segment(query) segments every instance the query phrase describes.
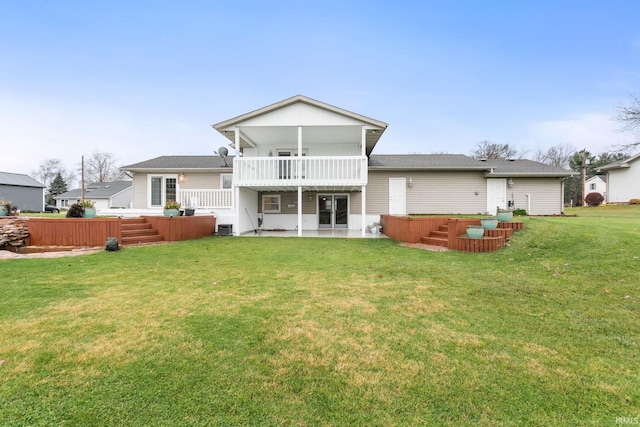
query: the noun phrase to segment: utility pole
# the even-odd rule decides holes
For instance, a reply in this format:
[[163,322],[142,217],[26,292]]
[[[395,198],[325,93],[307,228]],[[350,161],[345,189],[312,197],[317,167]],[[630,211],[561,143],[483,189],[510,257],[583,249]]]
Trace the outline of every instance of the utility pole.
[[584,152],[582,160],[582,187],[581,194],[582,192],[581,202],[581,206],[585,206],[586,190],[586,170],[587,166],[591,163],[586,152]]
[[84,169],[84,154],[81,159],[81,201],[84,201],[85,197],[85,185],[84,174],[85,176]]

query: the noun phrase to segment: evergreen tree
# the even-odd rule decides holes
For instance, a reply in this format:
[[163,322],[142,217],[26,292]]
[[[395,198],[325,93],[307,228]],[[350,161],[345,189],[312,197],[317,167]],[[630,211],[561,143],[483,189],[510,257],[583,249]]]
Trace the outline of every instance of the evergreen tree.
[[67,185],[61,174],[62,173],[57,173],[56,177],[52,181],[48,189],[48,193],[46,199],[47,204],[55,204],[54,197],[67,191],[68,191]]

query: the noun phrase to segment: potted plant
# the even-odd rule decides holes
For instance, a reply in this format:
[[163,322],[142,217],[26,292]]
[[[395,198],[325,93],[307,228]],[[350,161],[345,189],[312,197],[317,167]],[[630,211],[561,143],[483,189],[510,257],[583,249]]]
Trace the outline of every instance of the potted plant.
[[83,209],[84,207],[84,212],[83,216],[86,218],[94,218],[96,214],[96,211],[94,203],[90,200],[84,199],[79,204]]
[[12,201],[0,197],[0,217],[7,216],[11,210],[12,206]]
[[484,233],[484,228],[480,225],[468,225],[467,228],[467,237],[470,238],[475,239],[479,239],[483,237]]
[[481,224],[484,229],[488,230],[492,230],[497,228],[498,223],[498,219],[495,217],[486,217],[481,219]]
[[510,222],[512,219],[513,215],[513,211],[506,209],[498,209],[497,212],[497,217],[498,221],[503,222]]
[[164,216],[171,217],[179,216],[181,204],[174,200],[170,200],[165,203],[163,212]]

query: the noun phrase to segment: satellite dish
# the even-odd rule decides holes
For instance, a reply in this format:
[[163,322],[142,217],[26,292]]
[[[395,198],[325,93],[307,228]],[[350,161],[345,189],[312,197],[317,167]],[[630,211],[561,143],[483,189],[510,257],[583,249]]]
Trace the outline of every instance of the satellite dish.
[[218,151],[218,155],[223,159],[225,166],[226,167],[228,167],[226,160],[226,158],[228,154],[228,150],[227,148],[223,146],[224,147],[220,147]]

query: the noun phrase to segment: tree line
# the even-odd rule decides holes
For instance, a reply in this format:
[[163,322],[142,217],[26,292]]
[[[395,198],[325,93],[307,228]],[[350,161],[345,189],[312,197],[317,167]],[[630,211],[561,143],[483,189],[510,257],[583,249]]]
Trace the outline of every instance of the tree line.
[[[54,197],[70,190],[72,185],[76,182],[82,182],[82,162],[79,163],[74,171],[66,168],[60,159],[47,159],[42,162],[36,170],[32,171],[32,176],[37,179],[48,188],[45,197],[46,204],[55,204]],[[117,159],[112,153],[106,152],[94,152],[89,156],[84,159],[84,178],[85,186],[90,183],[101,182],[109,182],[131,179],[117,167]]]

